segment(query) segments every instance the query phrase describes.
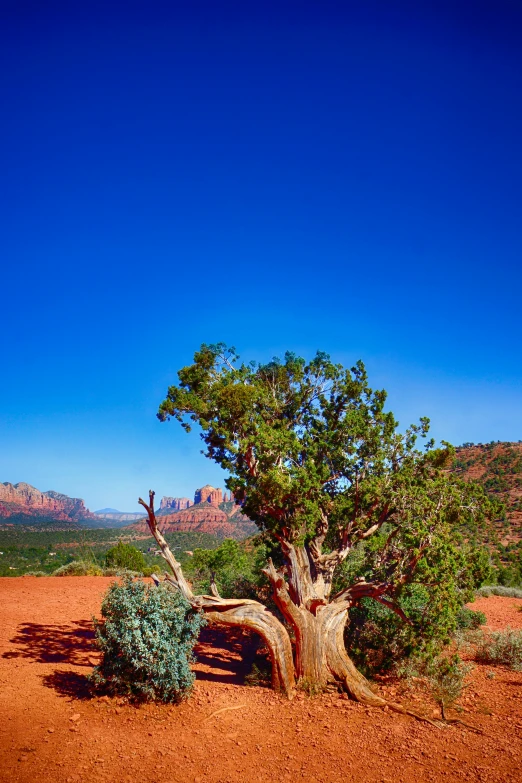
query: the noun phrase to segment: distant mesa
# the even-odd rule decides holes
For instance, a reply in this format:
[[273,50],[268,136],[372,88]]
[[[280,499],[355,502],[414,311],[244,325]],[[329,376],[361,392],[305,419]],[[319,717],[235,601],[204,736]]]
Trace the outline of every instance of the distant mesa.
[[29,524],[39,520],[45,520],[62,521],[66,523],[83,523],[96,520],[96,516],[86,508],[83,499],[73,498],[51,490],[42,492],[29,484],[22,482],[14,484],[6,482],[0,484],[0,519],[9,519],[15,522],[25,522]]
[[164,496],[161,501],[160,506],[160,511],[167,511],[169,512],[185,510],[195,505],[206,503],[214,507],[219,507],[222,502],[233,502],[234,498],[231,492],[229,496],[220,489],[208,484],[201,488],[195,490],[194,501],[186,497],[172,497]]
[[[222,538],[232,538],[241,540],[257,532],[257,526],[241,512],[240,506],[236,504],[233,493],[228,494],[221,489],[208,484],[194,491],[194,502],[187,498],[163,497],[157,515],[159,529],[164,533],[179,531],[187,531],[207,533]],[[144,518],[130,527],[146,533],[149,528]]]

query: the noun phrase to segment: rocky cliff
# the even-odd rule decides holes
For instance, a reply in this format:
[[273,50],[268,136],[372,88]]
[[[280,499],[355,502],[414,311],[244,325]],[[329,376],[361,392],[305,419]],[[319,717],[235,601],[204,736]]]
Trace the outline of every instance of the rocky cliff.
[[32,522],[38,519],[52,520],[68,522],[81,522],[97,519],[86,507],[83,500],[78,498],[72,498],[66,495],[53,491],[42,492],[29,484],[21,482],[16,484],[6,483],[0,483],[0,519],[13,519],[17,522],[27,521]]
[[[157,517],[159,529],[164,533],[178,531],[207,533],[220,538],[233,538],[237,540],[242,540],[257,532],[257,527],[252,521],[242,514],[239,507],[230,502],[222,503],[217,507],[206,501],[189,508],[172,514],[161,512]],[[148,533],[148,523],[144,519],[128,527],[141,532]]]
[[161,501],[160,510],[163,511],[168,509],[172,509],[172,511],[178,511],[190,508],[194,503],[188,498],[184,497],[180,498],[176,497],[170,497],[164,496]]

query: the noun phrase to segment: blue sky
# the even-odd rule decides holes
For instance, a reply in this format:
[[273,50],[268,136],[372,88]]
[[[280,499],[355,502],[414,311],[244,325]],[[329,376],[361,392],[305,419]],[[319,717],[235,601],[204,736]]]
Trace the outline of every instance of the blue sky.
[[25,482],[84,498],[91,509],[109,506],[131,511],[150,486],[162,494],[188,495],[205,482],[223,485],[222,472],[201,456],[198,436],[154,419],[158,404],[201,342],[228,341],[246,359],[266,360],[289,349],[310,357],[318,348],[349,365],[361,357],[368,367],[371,385],[389,390],[389,406],[404,425],[424,414],[432,419],[434,436],[458,442],[522,439],[521,297],[522,205],[522,8],[518,2],[381,2],[175,3],[46,4],[4,1],[0,26],[2,193],[1,266],[0,481]]

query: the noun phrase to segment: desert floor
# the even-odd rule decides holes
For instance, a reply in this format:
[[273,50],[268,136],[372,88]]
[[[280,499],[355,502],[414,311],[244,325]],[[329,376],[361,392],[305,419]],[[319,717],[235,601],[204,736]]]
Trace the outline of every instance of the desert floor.
[[[98,614],[102,595],[111,580],[97,577],[41,578],[0,578],[0,708],[0,768],[3,781],[64,781],[142,781],[146,783],[216,783],[296,781],[378,783],[430,781],[521,781],[522,771],[522,673],[478,664],[470,676],[470,685],[462,700],[461,719],[481,730],[480,734],[459,724],[439,729],[391,712],[364,708],[335,694],[310,699],[302,694],[291,703],[265,688],[243,686],[242,636],[227,642],[225,635],[207,629],[198,648],[197,679],[193,699],[179,706],[132,706],[119,701],[90,697],[85,676],[93,666],[91,615]],[[485,612],[490,629],[522,628],[522,600],[493,597],[477,601],[473,606]],[[381,692],[431,717],[435,706],[424,694],[408,691],[392,680],[382,680]],[[223,707],[233,708],[214,714]]]

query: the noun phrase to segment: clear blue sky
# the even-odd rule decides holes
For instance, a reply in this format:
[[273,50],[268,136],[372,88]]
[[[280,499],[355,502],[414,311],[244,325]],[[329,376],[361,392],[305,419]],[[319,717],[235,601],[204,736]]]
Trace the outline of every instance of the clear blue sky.
[[403,425],[423,414],[432,418],[434,436],[458,442],[522,439],[521,301],[522,297],[522,5],[518,2],[268,2],[70,3],[3,1],[0,20],[1,120],[0,481],[25,482],[84,498],[91,509],[107,506],[136,511],[136,499],[151,487],[162,494],[185,495],[206,482],[222,485],[221,471],[201,456],[198,436],[155,420],[156,406],[201,342],[228,341],[247,359],[265,360],[290,348],[308,357],[320,348],[350,366],[358,357],[366,361],[372,385],[389,390],[389,405]]

